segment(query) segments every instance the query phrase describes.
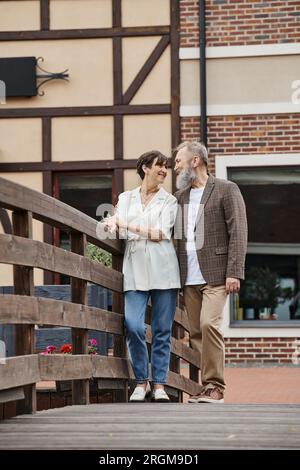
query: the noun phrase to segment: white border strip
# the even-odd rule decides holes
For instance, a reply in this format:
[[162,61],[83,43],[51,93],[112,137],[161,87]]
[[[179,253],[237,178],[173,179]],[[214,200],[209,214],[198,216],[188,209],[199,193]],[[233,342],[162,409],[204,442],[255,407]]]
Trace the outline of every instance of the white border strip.
[[[296,113],[300,113],[300,105],[293,104],[292,102],[270,102],[266,103],[257,103],[235,104],[211,105],[207,105],[207,116],[246,115],[273,114]],[[180,116],[185,117],[200,116],[200,106],[194,105],[184,105],[180,107]]]
[[[300,153],[295,154],[274,154],[228,155],[224,155],[216,156],[215,161],[216,177],[220,178],[227,179],[227,167],[254,167],[277,166],[283,166],[300,165]],[[248,338],[271,337],[300,337],[300,328],[296,327],[286,328],[271,327],[255,328],[246,328],[230,327],[230,312],[229,299],[228,299],[224,308],[224,320],[222,325],[222,329],[225,337],[244,337]]]
[[[186,47],[184,48],[179,48],[179,59],[182,60],[190,60],[199,59],[200,55],[200,51],[199,47]],[[206,52],[207,50],[209,48],[206,48]]]
[[[228,46],[206,47],[206,56],[208,59],[217,58],[244,57],[272,56],[275,55],[295,55],[300,54],[300,43],[286,43],[282,44],[249,45],[241,46]],[[179,59],[184,60],[192,60],[199,59],[200,56],[199,47],[187,47],[179,49]]]
[[275,255],[279,253],[286,255],[293,255],[300,256],[300,244],[286,244],[276,243],[272,244],[264,243],[259,243],[249,242],[248,245],[247,253],[260,254],[270,254]]
[[215,161],[216,177],[220,178],[227,179],[227,168],[242,167],[250,167],[287,166],[300,165],[300,153],[289,153],[285,154],[275,153],[270,154],[230,155],[222,155],[216,156]]

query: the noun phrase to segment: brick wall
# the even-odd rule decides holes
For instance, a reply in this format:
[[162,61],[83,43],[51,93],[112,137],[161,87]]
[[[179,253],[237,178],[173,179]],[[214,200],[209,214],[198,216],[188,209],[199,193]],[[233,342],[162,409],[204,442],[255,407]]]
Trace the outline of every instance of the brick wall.
[[[226,159],[226,154],[284,153],[299,152],[300,148],[299,136],[300,132],[300,114],[283,114],[281,115],[259,115],[237,116],[209,116],[207,120],[208,128],[209,166],[210,172],[215,173],[215,156],[222,154]],[[292,364],[292,357],[298,349],[298,356],[300,364],[300,338],[298,338],[299,344],[295,345],[296,338],[226,338],[226,364],[254,363],[269,364]],[[181,117],[181,140],[200,139],[200,117]]]
[[200,139],[200,117],[182,117],[181,120],[181,140]]
[[[222,46],[300,42],[300,1],[289,0],[281,1],[219,0],[206,0],[207,46]],[[300,153],[300,114],[289,113],[277,115],[215,116],[207,116],[208,129],[209,167],[211,172],[215,173],[215,155],[235,155],[265,153]],[[295,345],[296,338],[226,338],[226,363],[234,363],[289,364],[293,364],[293,358],[298,357],[300,364],[300,338],[298,338],[299,343]],[[180,0],[180,47],[199,47],[199,0]],[[200,117],[181,117],[181,140],[200,139]]]
[[[281,114],[279,115],[258,115],[236,116],[209,116],[207,121],[208,125],[208,143],[210,159],[210,168],[213,173],[215,155],[261,153],[296,153],[300,151],[300,143],[299,139],[300,131],[300,114]],[[181,120],[181,140],[200,139],[200,117],[183,117]]]
[[269,364],[273,363],[286,364],[295,364],[294,360],[298,360],[300,365],[300,338],[225,338],[226,352],[226,363],[254,363]]
[[[206,0],[207,46],[218,46],[264,44],[294,42],[300,42],[300,5],[299,0],[272,1],[228,0]],[[199,40],[198,27],[199,29],[198,13],[199,9],[197,0],[180,0],[180,17],[181,25],[180,32],[181,38],[180,47],[199,47]]]
[[199,4],[198,0],[180,0],[180,47],[199,47]]

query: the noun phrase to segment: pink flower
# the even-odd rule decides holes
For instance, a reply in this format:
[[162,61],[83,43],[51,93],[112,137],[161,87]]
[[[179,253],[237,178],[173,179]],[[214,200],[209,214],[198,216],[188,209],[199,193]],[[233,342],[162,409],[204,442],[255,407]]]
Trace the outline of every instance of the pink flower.
[[[66,343],[61,346],[57,352],[57,350],[56,346],[52,345],[48,345],[43,352],[39,353],[42,355],[47,355],[56,353],[67,354],[72,354],[72,344]],[[97,343],[96,339],[93,338],[88,340],[88,353],[92,355],[96,355],[97,353]]]

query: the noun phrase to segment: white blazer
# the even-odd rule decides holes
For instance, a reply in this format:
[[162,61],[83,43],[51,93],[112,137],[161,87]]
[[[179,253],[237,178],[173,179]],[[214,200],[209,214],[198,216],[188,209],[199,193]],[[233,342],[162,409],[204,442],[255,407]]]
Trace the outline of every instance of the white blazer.
[[177,199],[161,187],[143,210],[140,193],[140,187],[131,191],[127,191],[120,194],[117,206],[117,213],[120,218],[129,225],[139,225],[144,228],[149,228],[158,229],[162,231],[165,238],[159,242],[153,242],[142,237],[138,234],[128,231],[120,230],[120,238],[126,238],[126,247],[123,264],[124,286],[124,291],[133,290],[137,290],[148,291],[152,289],[167,289],[180,288],[180,279],[178,262],[173,243],[171,239],[172,231],[175,222],[177,210]]

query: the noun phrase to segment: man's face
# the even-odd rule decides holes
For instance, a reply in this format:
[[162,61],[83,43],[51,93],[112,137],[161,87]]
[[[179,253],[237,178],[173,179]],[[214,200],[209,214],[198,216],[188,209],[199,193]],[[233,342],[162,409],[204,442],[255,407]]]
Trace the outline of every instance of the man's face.
[[196,179],[196,174],[194,168],[196,164],[196,160],[199,157],[193,157],[190,152],[188,152],[186,148],[181,148],[178,152],[175,158],[175,162],[174,169],[177,175],[176,181],[176,185],[177,189],[183,189],[189,185],[191,185],[194,179]]
[[187,150],[186,148],[181,148],[178,152],[175,159],[174,171],[175,171],[177,175],[183,170],[191,167],[191,155]]

